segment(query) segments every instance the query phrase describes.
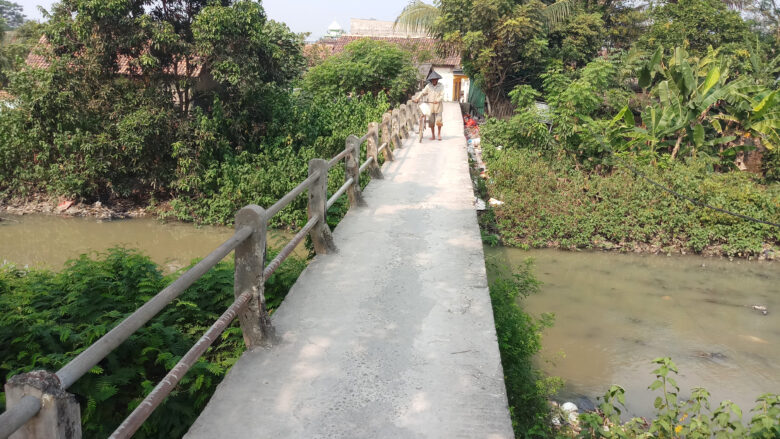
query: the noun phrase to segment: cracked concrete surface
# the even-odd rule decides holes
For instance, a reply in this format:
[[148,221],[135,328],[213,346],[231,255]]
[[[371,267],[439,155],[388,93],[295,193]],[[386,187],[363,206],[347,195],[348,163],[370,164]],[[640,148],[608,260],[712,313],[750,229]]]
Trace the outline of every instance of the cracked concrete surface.
[[488,290],[481,241],[475,214],[461,114],[457,103],[445,104],[444,142],[407,140],[404,148],[396,151],[396,161],[383,165],[384,180],[373,180],[363,192],[367,206],[351,210],[333,232],[338,254],[318,256],[303,273],[272,319],[281,340],[276,346],[246,352],[234,366],[186,437],[195,438],[504,438],[513,437]]

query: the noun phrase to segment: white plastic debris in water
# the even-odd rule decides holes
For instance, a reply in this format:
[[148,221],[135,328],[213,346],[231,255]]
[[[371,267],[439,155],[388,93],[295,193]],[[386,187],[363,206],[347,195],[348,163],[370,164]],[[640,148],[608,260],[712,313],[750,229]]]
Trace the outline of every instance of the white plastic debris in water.
[[486,210],[486,202],[483,200],[477,197],[475,199],[475,207],[477,211],[482,211]]
[[491,206],[500,206],[506,203],[502,202],[504,201],[497,200],[493,198],[490,198],[488,201]]

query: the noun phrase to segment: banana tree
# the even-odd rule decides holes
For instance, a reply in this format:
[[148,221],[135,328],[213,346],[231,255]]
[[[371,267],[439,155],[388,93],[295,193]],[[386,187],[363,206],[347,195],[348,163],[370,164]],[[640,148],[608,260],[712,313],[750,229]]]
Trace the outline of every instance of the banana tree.
[[712,122],[719,113],[721,104],[739,102],[748,83],[742,79],[730,80],[728,62],[719,56],[717,50],[710,50],[708,54],[700,59],[690,59],[683,48],[676,48],[672,56],[665,60],[663,48],[659,47],[650,60],[639,72],[639,85],[657,99],[655,103],[646,107],[641,114],[642,125],[636,126],[629,120],[623,120],[629,130],[623,133],[633,144],[644,144],[654,156],[659,147],[666,147],[671,150],[670,159],[676,158],[683,146],[688,147],[693,155],[699,149],[725,144],[734,140],[735,136],[722,136],[722,130],[717,132],[717,136],[707,136],[707,132],[715,131]]
[[[758,91],[754,96],[744,96],[742,101],[728,107],[728,113],[721,114],[714,116],[713,125],[718,132],[730,132],[740,137],[756,139],[763,146],[771,150],[780,145],[780,95],[778,90],[763,89]],[[725,128],[723,128],[721,122],[724,122]]]

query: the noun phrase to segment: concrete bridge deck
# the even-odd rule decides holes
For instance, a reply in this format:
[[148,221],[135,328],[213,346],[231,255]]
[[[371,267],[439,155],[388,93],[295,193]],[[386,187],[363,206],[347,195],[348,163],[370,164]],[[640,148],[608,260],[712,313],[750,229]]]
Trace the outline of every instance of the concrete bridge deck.
[[444,105],[444,141],[408,139],[405,148],[396,150],[396,161],[384,164],[384,180],[373,180],[363,193],[367,206],[351,210],[333,232],[338,254],[318,256],[303,273],[272,319],[281,340],[276,346],[246,352],[234,366],[186,437],[191,438],[513,438],[488,289],[481,240],[476,219],[460,110],[456,102]]

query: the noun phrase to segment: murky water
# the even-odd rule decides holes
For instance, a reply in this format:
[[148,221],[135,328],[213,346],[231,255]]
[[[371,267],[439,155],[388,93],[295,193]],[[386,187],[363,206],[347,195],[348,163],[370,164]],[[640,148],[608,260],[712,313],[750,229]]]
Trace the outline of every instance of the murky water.
[[[580,394],[594,401],[613,384],[619,384],[627,390],[627,408],[631,415],[648,416],[654,413],[653,402],[658,393],[646,389],[653,380],[651,360],[669,355],[680,369],[677,379],[683,397],[690,396],[690,389],[702,386],[711,392],[713,405],[727,399],[734,401],[746,412],[754,406],[755,397],[767,392],[780,393],[780,264],[721,260],[698,257],[677,257],[565,252],[550,250],[528,252],[514,249],[487,249],[488,256],[519,263],[533,257],[537,277],[544,282],[541,293],[524,300],[524,308],[534,316],[547,311],[555,314],[555,326],[545,331],[539,364],[547,373],[566,379],[566,388],[561,396],[573,399]],[[768,308],[767,316],[751,309],[749,305],[762,305]]]
[[[188,265],[194,259],[204,257],[231,236],[235,230],[227,227],[197,227],[191,224],[174,222],[163,223],[154,219],[139,219],[104,221],[86,218],[74,218],[40,215],[4,216],[0,224],[0,263],[12,263],[19,266],[59,269],[69,259],[77,258],[80,254],[104,250],[117,246],[139,249],[165,268],[167,273]],[[286,244],[291,236],[277,231],[269,231],[269,246],[279,248]],[[300,246],[298,256],[306,256]]]

